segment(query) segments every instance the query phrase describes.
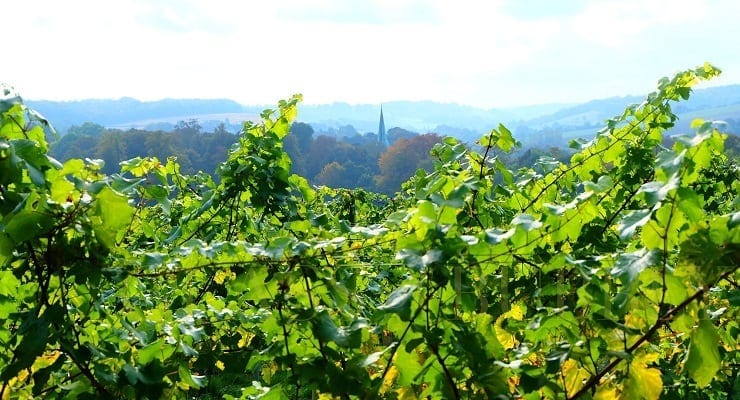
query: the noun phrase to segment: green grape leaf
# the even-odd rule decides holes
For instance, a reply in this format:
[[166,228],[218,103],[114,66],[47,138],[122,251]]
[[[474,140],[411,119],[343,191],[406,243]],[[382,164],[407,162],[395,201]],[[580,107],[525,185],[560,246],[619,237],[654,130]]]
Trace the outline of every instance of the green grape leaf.
[[392,292],[384,303],[376,308],[378,310],[387,313],[392,313],[397,314],[402,317],[402,319],[407,320],[410,316],[410,309],[413,292],[418,287],[415,285],[403,285]]
[[423,359],[420,355],[420,352],[416,349],[412,349],[410,352],[400,347],[396,353],[394,364],[398,371],[398,379],[397,384],[401,386],[407,386],[411,385],[419,374],[423,371]]
[[528,214],[518,214],[511,222],[512,225],[519,226],[526,231],[531,231],[535,229],[539,229],[543,224],[542,222],[538,221],[532,216]]
[[424,268],[424,264],[421,256],[418,251],[411,249],[404,248],[397,253],[396,258],[398,260],[402,260],[406,266],[416,271],[420,271]]
[[15,350],[16,357],[13,362],[5,366],[0,376],[0,381],[7,381],[12,378],[16,377],[21,370],[31,367],[37,356],[43,355],[50,333],[49,324],[44,315],[39,318],[29,315],[29,319],[22,322],[19,332],[23,336]]
[[131,222],[134,210],[128,203],[128,199],[105,186],[97,195],[94,212],[99,219],[94,226],[95,233],[101,241],[106,247],[111,248],[115,245],[118,233],[128,226]]
[[17,244],[30,240],[45,233],[53,226],[54,220],[48,217],[45,208],[46,197],[35,191],[33,191],[26,196],[13,213],[9,214],[1,221],[5,223],[4,232]]
[[643,184],[638,191],[638,193],[644,193],[647,205],[651,207],[664,200],[669,192],[670,191],[677,188],[679,184],[679,179],[675,174],[670,177],[669,181],[664,183],[658,181],[654,181]]
[[505,152],[510,152],[513,148],[518,146],[518,142],[514,138],[510,130],[502,124],[498,124],[498,136],[496,142],[496,146],[503,150]]
[[361,330],[370,326],[365,319],[360,318],[352,322],[351,326],[337,326],[325,308],[317,312],[311,320],[316,337],[322,340],[335,342],[338,346],[348,348],[358,348],[361,342]]
[[485,241],[490,244],[497,244],[507,240],[511,238],[516,232],[514,228],[507,231],[502,230],[497,228],[492,228],[485,231]]
[[677,154],[672,151],[664,151],[657,155],[656,163],[660,168],[661,172],[667,176],[672,176],[677,173],[684,161],[686,152],[685,150]]
[[584,187],[587,191],[591,191],[595,193],[600,193],[604,192],[609,189],[613,186],[613,179],[608,175],[603,175],[598,178],[596,183],[588,181],[584,182]]
[[697,193],[690,189],[685,187],[682,187],[678,189],[677,193],[679,197],[678,206],[679,208],[690,222],[697,222],[704,219],[705,213],[701,198]]
[[651,210],[647,209],[643,209],[641,210],[635,210],[627,213],[621,218],[617,226],[617,230],[621,240],[627,240],[632,237],[636,230],[645,224],[650,220]]
[[189,369],[184,365],[181,364],[178,368],[178,373],[181,380],[184,383],[189,387],[197,389],[204,387],[206,383],[206,377],[202,376],[191,374]]
[[136,354],[139,364],[144,365],[148,364],[156,359],[163,361],[171,356],[175,350],[175,346],[171,344],[166,344],[164,339],[159,339],[142,348],[138,349]]
[[707,318],[703,318],[691,334],[689,352],[686,362],[686,367],[690,375],[699,387],[705,387],[711,383],[715,376],[721,365],[721,358],[718,350],[720,338],[713,323]]
[[643,249],[630,253],[620,254],[615,263],[615,265],[610,272],[612,276],[619,278],[622,283],[626,285],[631,284],[644,269],[654,264],[654,263],[657,258],[657,252],[644,249]]

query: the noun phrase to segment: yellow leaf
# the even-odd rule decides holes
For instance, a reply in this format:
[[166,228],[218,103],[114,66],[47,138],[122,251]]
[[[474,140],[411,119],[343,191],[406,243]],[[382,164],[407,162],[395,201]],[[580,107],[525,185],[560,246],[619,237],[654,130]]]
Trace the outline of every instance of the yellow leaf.
[[696,129],[700,127],[704,124],[705,121],[702,119],[698,119],[698,118],[691,121],[690,126],[691,129]]
[[520,386],[520,377],[518,376],[512,376],[507,379],[507,382],[509,387],[510,393],[515,393],[517,388]]
[[215,365],[219,370],[224,371],[225,367],[224,363],[220,360],[216,361]]
[[522,321],[526,312],[526,308],[522,305],[517,303],[512,306],[510,310],[503,314],[502,317],[510,317],[515,319],[519,321]]
[[224,281],[228,278],[234,278],[235,273],[234,275],[230,270],[231,269],[228,269],[224,270],[220,270],[215,273],[214,277],[214,281],[219,284],[223,284]]
[[502,326],[503,322],[508,318],[512,318],[519,321],[522,321],[526,312],[526,308],[519,304],[514,304],[511,309],[498,317],[494,325],[494,329],[498,340],[505,349],[511,349],[517,345],[514,335],[505,330]]
[[22,387],[24,381],[29,377],[29,373],[28,369],[22,369],[15,378],[14,377],[7,381],[7,385],[6,389],[3,394],[2,400],[10,399],[10,392],[13,392],[12,388],[20,381]]
[[596,394],[594,395],[593,400],[617,400],[618,398],[617,389],[604,386],[600,386],[597,390]]
[[251,342],[255,335],[253,333],[247,332],[242,334],[242,336],[237,345],[241,348],[248,346]]
[[562,369],[563,375],[565,378],[565,388],[568,394],[573,394],[582,388],[584,383],[591,375],[584,369],[579,367],[577,362],[572,359],[568,359],[563,364]]
[[538,354],[534,352],[530,352],[524,359],[526,361],[530,364],[535,366],[539,366],[543,365],[545,361],[542,357],[538,356]]
[[398,368],[394,365],[390,367],[383,381],[383,383],[380,389],[380,393],[385,393],[395,382],[399,374]]
[[18,374],[16,378],[17,378],[17,380],[21,382],[24,381],[28,378],[29,374],[29,373],[28,369],[22,369]]
[[658,353],[644,353],[634,358],[636,359],[632,362],[643,364],[641,365],[648,366],[646,365],[654,362],[660,359],[660,354]]
[[270,384],[272,379],[272,378],[278,370],[278,367],[276,363],[272,362],[270,363],[263,364],[261,371],[262,373],[262,377],[265,381],[266,383]]
[[621,398],[625,400],[658,400],[662,391],[662,383],[661,374],[659,370],[652,368],[648,368],[642,364],[638,359],[630,363],[629,375],[624,385],[624,390]]
[[641,329],[645,327],[647,323],[642,317],[642,316],[634,314],[635,313],[630,313],[625,316],[625,325],[631,328],[637,329]]
[[37,357],[34,362],[32,366],[32,371],[37,371],[41,369],[49,366],[53,364],[58,359],[62,352],[54,350],[56,351],[47,352],[42,355]]
[[397,397],[398,400],[417,400],[417,397],[414,392],[410,387],[402,387],[396,391]]
[[516,342],[515,338],[513,334],[509,333],[499,326],[494,327],[498,341],[500,342],[504,349],[508,350],[516,346]]

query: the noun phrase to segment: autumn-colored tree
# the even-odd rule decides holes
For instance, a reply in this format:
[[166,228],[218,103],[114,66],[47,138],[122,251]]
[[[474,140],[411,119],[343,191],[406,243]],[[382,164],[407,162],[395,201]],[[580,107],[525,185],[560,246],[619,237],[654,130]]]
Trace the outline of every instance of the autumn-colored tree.
[[322,168],[321,172],[317,175],[315,180],[318,184],[333,187],[348,187],[345,177],[346,177],[346,168],[341,164],[339,162],[333,161]]
[[430,152],[433,146],[442,141],[441,137],[433,133],[419,135],[409,139],[403,139],[399,140],[389,147],[386,152],[382,154],[378,162],[380,169],[380,174],[376,178],[376,186],[378,190],[384,193],[390,194],[399,190],[401,183],[405,181],[409,178],[419,169],[431,170],[433,164],[431,159]]

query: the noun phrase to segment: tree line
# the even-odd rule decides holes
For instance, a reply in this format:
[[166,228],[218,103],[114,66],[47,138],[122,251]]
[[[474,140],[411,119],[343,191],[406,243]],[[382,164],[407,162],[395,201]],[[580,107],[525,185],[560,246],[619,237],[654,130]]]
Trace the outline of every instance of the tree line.
[[[294,172],[308,178],[312,184],[340,188],[358,188],[390,194],[399,190],[402,183],[412,176],[418,169],[431,170],[433,163],[430,153],[431,148],[443,138],[435,133],[419,134],[398,127],[388,130],[391,145],[387,148],[378,143],[377,136],[371,133],[341,137],[325,134],[317,134],[311,125],[297,121],[291,126],[291,130],[285,141],[285,150],[292,158]],[[191,174],[200,171],[214,171],[218,164],[225,160],[228,149],[238,140],[237,135],[228,131],[223,124],[209,132],[204,132],[196,119],[178,122],[173,131],[133,129],[128,130],[108,129],[96,123],[88,122],[70,127],[67,134],[63,136],[51,146],[50,154],[61,161],[78,157],[104,160],[103,173],[110,174],[119,172],[119,162],[138,157],[155,157],[162,160],[175,156],[183,172]],[[532,165],[541,155],[551,155],[564,161],[568,153],[553,146],[548,149],[527,149],[514,156],[507,156],[507,164],[516,167]]]
[[[402,184],[420,169],[431,172],[434,161],[430,152],[433,146],[442,141],[442,137],[434,133],[420,134],[397,127],[388,130],[390,144],[387,148],[379,143],[374,133],[359,134],[355,129],[344,129],[348,135],[340,136],[324,131],[316,132],[310,123],[294,122],[284,142],[285,150],[291,158],[293,172],[307,178],[311,184],[336,188],[358,188],[390,195],[400,190]],[[76,157],[104,160],[103,173],[110,174],[118,172],[120,162],[138,157],[155,157],[163,161],[174,155],[184,174],[192,174],[202,171],[215,171],[217,166],[226,159],[228,149],[236,143],[238,136],[221,123],[211,131],[205,131],[196,119],[179,121],[171,131],[135,129],[108,129],[96,123],[88,122],[70,127],[67,133],[51,146],[50,154],[62,162]],[[566,162],[572,153],[569,149],[558,146],[557,142],[543,138],[541,142],[542,147],[530,146],[508,154],[500,154],[501,160],[512,170],[534,166],[542,159]],[[726,143],[728,156],[740,155],[740,141],[732,134]],[[736,121],[728,121],[729,126],[734,127]]]

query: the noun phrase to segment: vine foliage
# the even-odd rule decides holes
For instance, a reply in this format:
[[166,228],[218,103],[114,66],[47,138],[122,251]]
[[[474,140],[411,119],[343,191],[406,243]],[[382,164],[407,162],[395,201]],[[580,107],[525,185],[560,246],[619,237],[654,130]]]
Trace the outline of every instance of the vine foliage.
[[182,175],[176,160],[136,159],[123,162],[119,174],[104,175],[99,160],[70,160],[62,164],[47,156],[49,125],[6,86],[0,104],[0,398],[225,398],[229,399],[330,398],[433,398],[610,399],[719,398],[738,391],[738,267],[740,263],[740,182],[736,163],[723,155],[724,136],[713,122],[693,121],[693,134],[674,137],[669,146],[664,135],[677,119],[670,106],[689,97],[692,85],[720,74],[717,68],[708,64],[660,80],[657,91],[611,120],[589,141],[573,141],[576,152],[568,164],[543,159],[535,167],[512,172],[496,156],[519,145],[503,124],[482,136],[474,150],[450,137],[432,150],[436,168],[430,173],[419,171],[394,199],[364,191],[310,187],[304,178],[290,174],[291,162],[281,146],[297,113],[298,95],[263,113],[260,123],[246,123],[239,139],[217,171],[218,182],[206,174]]

